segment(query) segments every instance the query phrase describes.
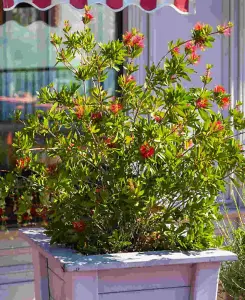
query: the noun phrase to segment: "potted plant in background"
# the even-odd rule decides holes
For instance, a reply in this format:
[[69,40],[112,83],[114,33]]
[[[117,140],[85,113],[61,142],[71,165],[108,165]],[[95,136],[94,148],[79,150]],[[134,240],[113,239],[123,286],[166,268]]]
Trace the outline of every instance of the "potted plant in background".
[[[234,136],[233,127],[240,129],[245,127],[244,119],[237,109],[228,109],[230,97],[221,85],[211,90],[207,88],[211,80],[211,65],[207,65],[206,72],[201,77],[201,87],[187,89],[182,86],[182,80],[191,80],[190,76],[200,59],[199,51],[212,46],[215,34],[230,34],[232,23],[218,27],[215,32],[210,25],[197,23],[189,41],[169,42],[169,51],[158,63],[146,68],[145,85],[138,85],[133,76],[138,69],[133,60],[142,53],[144,46],[144,36],[135,29],[124,34],[123,40],[110,41],[105,44],[97,43],[88,25],[93,18],[88,6],[83,17],[84,31],[72,32],[69,23],[65,23],[64,31],[65,39],[53,34],[51,41],[57,51],[57,63],[63,63],[74,75],[78,83],[65,86],[58,92],[52,85],[42,88],[38,95],[42,103],[52,103],[52,108],[47,112],[39,111],[28,118],[23,129],[16,134],[14,146],[18,157],[16,168],[1,184],[2,201],[15,187],[16,179],[27,168],[32,172],[22,180],[22,197],[18,202],[18,213],[21,219],[24,213],[31,217],[32,193],[38,193],[41,207],[34,210],[37,215],[44,212],[48,222],[43,229],[22,229],[22,235],[32,244],[35,275],[36,299],[84,299],[89,300],[136,299],[154,297],[154,299],[215,299],[220,262],[224,260],[234,260],[236,256],[229,252],[207,249],[220,247],[222,240],[214,235],[214,221],[221,217],[215,199],[219,192],[225,190],[226,180],[233,174],[240,180],[244,180],[245,161],[241,146]],[[111,95],[102,87],[109,69],[119,70],[123,65],[125,72],[118,80],[120,88],[116,95]],[[40,152],[57,161],[49,166],[40,160]],[[73,68],[72,61],[76,55],[82,56],[79,68]],[[36,152],[36,139],[44,139],[44,146]],[[222,117],[221,109],[229,110],[229,117]],[[86,83],[90,79],[93,87],[88,91]],[[82,94],[77,93],[81,84],[84,90]],[[218,106],[218,113],[212,106]]]
[[244,210],[245,201],[244,194],[244,183],[241,189],[239,189],[232,183],[230,187],[231,191],[231,195],[233,202],[233,207],[227,207],[225,200],[223,205],[224,215],[224,219],[220,222],[217,223],[218,233],[224,237],[224,241],[225,249],[231,251],[237,255],[238,260],[230,262],[223,262],[220,273],[220,279],[221,283],[220,288],[221,291],[226,292],[226,298],[220,298],[223,299],[236,299],[240,300],[244,299],[245,295],[244,287],[245,277],[245,270],[244,266],[245,258],[245,233]]

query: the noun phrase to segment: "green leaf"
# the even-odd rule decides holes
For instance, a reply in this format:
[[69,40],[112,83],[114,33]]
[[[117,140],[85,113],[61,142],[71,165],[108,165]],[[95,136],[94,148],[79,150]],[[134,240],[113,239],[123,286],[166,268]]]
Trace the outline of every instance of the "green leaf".
[[206,113],[208,112],[203,109],[199,109],[199,113],[201,117],[204,121],[210,121],[210,117],[208,113]]

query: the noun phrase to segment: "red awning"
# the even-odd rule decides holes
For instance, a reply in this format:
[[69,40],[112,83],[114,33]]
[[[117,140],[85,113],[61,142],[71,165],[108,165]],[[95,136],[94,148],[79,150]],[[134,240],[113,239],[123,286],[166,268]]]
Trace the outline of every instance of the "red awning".
[[[55,5],[60,4],[69,3],[73,6],[78,9],[83,9],[85,5],[92,5],[98,3],[104,4],[108,6],[112,9],[116,11],[122,10],[122,9],[131,4],[137,5],[146,11],[151,12],[161,7],[166,6],[171,6],[181,13],[194,13],[194,4],[195,0],[24,0],[23,2],[31,4],[41,10],[46,10]],[[3,0],[3,6],[4,10],[9,10],[13,8],[18,4],[22,2],[21,0]]]

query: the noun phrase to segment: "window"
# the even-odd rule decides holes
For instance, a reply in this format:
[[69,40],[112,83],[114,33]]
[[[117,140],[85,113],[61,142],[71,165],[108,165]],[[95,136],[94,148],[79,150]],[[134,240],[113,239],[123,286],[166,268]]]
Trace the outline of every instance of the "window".
[[[15,109],[21,110],[23,114],[32,113],[37,109],[48,110],[48,105],[39,104],[36,95],[36,91],[53,81],[57,90],[64,84],[74,80],[72,74],[60,64],[55,67],[56,59],[56,53],[54,48],[50,42],[50,34],[55,32],[59,35],[63,35],[62,28],[65,20],[69,20],[73,30],[77,30],[81,29],[81,20],[82,12],[69,5],[57,5],[46,11],[41,11],[30,5],[24,3],[17,5],[15,9],[5,12],[0,6],[0,117],[0,143],[1,147],[0,160],[0,169],[8,168],[13,164],[11,143],[15,131],[19,129],[12,121],[12,115]],[[104,42],[121,36],[122,22],[122,12],[118,13],[114,12],[106,6],[97,4],[93,6],[93,13],[96,19],[95,23],[91,25],[96,37],[99,41]],[[110,71],[108,80],[104,83],[105,87],[113,94],[116,88],[116,72]],[[73,65],[80,64],[79,60],[75,60]]]

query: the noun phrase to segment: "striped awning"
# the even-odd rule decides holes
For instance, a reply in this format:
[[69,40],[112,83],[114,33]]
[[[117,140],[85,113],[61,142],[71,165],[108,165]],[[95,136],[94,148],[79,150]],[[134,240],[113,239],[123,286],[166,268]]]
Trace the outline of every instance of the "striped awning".
[[17,5],[23,2],[30,4],[37,8],[41,10],[46,10],[53,6],[59,4],[63,4],[67,3],[78,9],[83,9],[85,5],[92,5],[98,3],[103,4],[108,6],[115,11],[119,11],[123,9],[129,5],[137,5],[142,9],[148,12],[152,12],[164,6],[171,6],[177,10],[178,12],[186,14],[195,12],[195,0],[3,0],[3,6],[4,10],[11,10]]

